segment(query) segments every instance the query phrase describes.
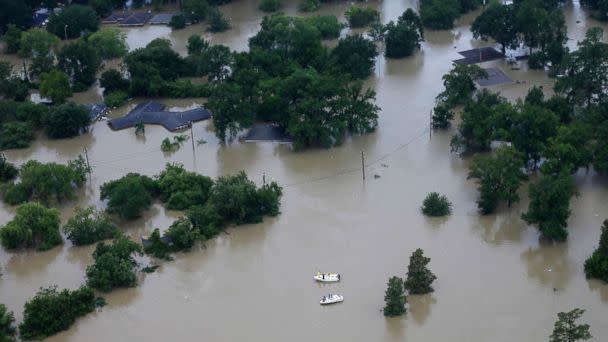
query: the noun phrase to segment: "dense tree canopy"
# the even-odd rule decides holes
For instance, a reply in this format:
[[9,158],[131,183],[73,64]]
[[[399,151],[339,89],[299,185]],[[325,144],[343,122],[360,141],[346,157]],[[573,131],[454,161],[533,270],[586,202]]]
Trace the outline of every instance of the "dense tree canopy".
[[522,182],[527,178],[522,170],[524,163],[520,153],[515,148],[506,146],[498,148],[494,156],[488,156],[476,155],[470,166],[470,170],[468,178],[472,178],[477,180],[480,197],[477,202],[479,209],[482,214],[490,214],[495,210],[500,200],[507,201],[509,207],[514,202],[519,202],[518,190]]
[[32,7],[28,6],[24,1],[4,0],[0,0],[0,9],[2,9],[0,12],[0,35],[6,32],[8,25],[11,24],[23,29],[28,27],[32,21],[33,11]]
[[39,90],[41,96],[49,99],[54,103],[59,104],[65,102],[66,99],[72,95],[72,90],[70,84],[69,76],[63,72],[58,70],[51,70],[50,72],[42,74],[41,79]]
[[331,52],[332,57],[334,58],[336,67],[340,69],[341,72],[350,74],[354,78],[364,78],[370,75],[373,71],[375,63],[375,59],[378,54],[375,44],[359,35],[351,35],[339,40],[337,45]]
[[85,208],[77,207],[75,209],[74,214],[66,223],[63,228],[63,231],[68,239],[75,245],[88,245],[99,241],[119,236],[119,230],[110,220],[108,216],[103,211],[97,211],[93,205]]
[[415,12],[411,9],[407,9],[398,19],[396,23],[392,21],[386,25],[385,44],[385,56],[391,58],[401,58],[411,55],[415,49],[420,48],[420,44],[424,39],[423,29],[421,20]]
[[30,142],[34,139],[34,133],[30,124],[25,122],[8,122],[0,125],[0,150],[13,149],[26,148],[30,146]]
[[602,42],[602,30],[598,28],[593,28],[588,31],[584,40],[578,44],[578,49],[567,56],[564,63],[564,76],[558,79],[555,85],[556,91],[565,95],[571,103],[583,106],[589,106],[603,102],[608,90],[608,44]]
[[0,183],[10,181],[17,177],[18,173],[18,169],[11,163],[7,160],[4,154],[0,153]]
[[36,248],[41,251],[50,249],[62,243],[62,239],[59,230],[59,212],[55,209],[49,209],[35,202],[29,202],[18,207],[14,218],[0,229],[0,241],[4,247],[8,249],[27,248]]
[[54,107],[45,118],[44,122],[45,132],[50,138],[54,139],[69,138],[80,135],[81,133],[87,129],[91,121],[89,111],[86,106],[76,104],[72,102],[70,102]]
[[528,223],[537,225],[542,236],[551,240],[559,241],[563,241],[568,237],[567,224],[567,220],[571,213],[569,207],[570,199],[577,194],[576,188],[574,182],[570,176],[562,174],[557,175],[544,175],[539,182],[530,184],[529,191],[530,202],[527,212],[522,215],[522,219]]
[[59,202],[66,199],[72,199],[74,196],[74,187],[82,186],[86,179],[86,175],[88,168],[82,156],[79,156],[79,158],[70,162],[66,165],[51,163],[44,164],[35,160],[31,160],[25,163],[20,167],[19,174],[19,183],[12,183],[5,187],[2,194],[5,202],[13,205],[23,203],[30,200],[36,200],[49,205],[53,200]]
[[47,25],[47,30],[62,39],[72,39],[80,37],[84,33],[97,31],[99,27],[99,19],[96,12],[92,7],[74,4],[66,7],[60,12],[54,14],[49,17],[49,21]]
[[90,288],[84,286],[76,290],[72,291],[65,289],[59,292],[56,287],[41,288],[39,292],[30,300],[25,303],[24,308],[23,320],[19,327],[20,337],[25,340],[39,340],[55,334],[61,331],[66,330],[80,317],[85,315],[95,310],[98,300],[95,296],[94,291]]
[[95,48],[99,56],[103,59],[110,59],[124,57],[128,51],[128,47],[126,41],[126,34],[118,29],[116,28],[105,27],[92,34],[88,38],[88,43]]
[[448,109],[452,108],[459,104],[465,104],[472,96],[476,88],[475,80],[483,78],[487,78],[487,72],[480,67],[474,64],[468,65],[455,63],[452,70],[447,74],[442,77],[445,90],[437,96],[437,99],[446,105]]
[[75,91],[83,91],[89,88],[95,82],[98,69],[101,67],[101,59],[98,53],[98,47],[86,42],[82,40],[77,40],[76,42],[65,44],[58,53],[58,67],[66,73],[70,79],[72,87]]
[[86,268],[87,284],[89,286],[103,292],[108,292],[115,288],[122,287],[133,287],[137,285],[135,270],[137,263],[134,258],[134,254],[142,254],[141,246],[126,237],[122,236],[114,240],[111,245],[103,242],[98,243],[93,254],[94,263]]
[[481,38],[485,40],[491,38],[500,44],[504,55],[506,48],[516,48],[519,44],[516,17],[515,6],[511,4],[493,3],[483,12],[476,18],[471,27],[474,38]]
[[101,187],[101,200],[108,200],[107,212],[112,214],[116,214],[124,219],[134,219],[140,217],[143,211],[148,209],[157,192],[157,185],[155,181],[149,177],[140,175],[136,173],[130,173],[122,178],[105,183]]
[[184,210],[196,205],[201,205],[205,203],[209,196],[209,192],[213,184],[213,180],[211,178],[197,174],[193,172],[186,171],[181,164],[167,164],[165,169],[156,177],[161,200],[169,210]]
[[345,16],[348,22],[350,27],[354,28],[363,27],[380,20],[380,16],[379,12],[375,9],[371,7],[362,7],[351,5],[345,12]]

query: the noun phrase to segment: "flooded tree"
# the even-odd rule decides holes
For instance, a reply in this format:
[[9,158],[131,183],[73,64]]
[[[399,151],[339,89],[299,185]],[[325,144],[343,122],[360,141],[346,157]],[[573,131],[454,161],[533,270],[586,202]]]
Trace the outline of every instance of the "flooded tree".
[[25,303],[24,308],[23,320],[19,327],[20,337],[24,340],[40,340],[67,329],[76,321],[76,319],[94,311],[99,301],[95,296],[94,292],[91,288],[84,286],[76,290],[72,291],[65,289],[59,292],[56,286],[53,287],[41,288],[34,297]]
[[17,149],[25,148],[29,147],[32,140],[34,140],[34,132],[30,124],[25,122],[7,122],[0,125],[0,150]]
[[[508,131],[511,129],[510,120],[501,120],[506,116],[514,115],[511,105],[507,103],[506,99],[497,94],[484,89],[476,95],[474,100],[468,102],[461,115],[461,121],[458,127],[458,132],[452,139],[450,144],[452,152],[465,153],[489,151],[492,140],[497,134],[500,127]],[[499,122],[504,121],[504,126]]]
[[360,79],[368,77],[374,71],[375,59],[378,55],[376,45],[372,42],[366,39],[361,35],[350,35],[346,37],[339,39],[337,46],[330,53],[335,60],[334,65],[344,73],[348,73],[354,78]]
[[383,310],[384,315],[390,317],[395,316],[399,316],[405,314],[406,308],[405,310],[406,297],[403,284],[403,280],[398,277],[394,276],[389,278],[385,295],[384,299],[385,301],[385,306]]
[[522,215],[522,219],[529,224],[536,224],[543,237],[556,241],[565,241],[568,235],[567,226],[567,220],[571,213],[569,207],[570,199],[577,194],[576,188],[572,177],[566,174],[560,174],[558,175],[544,175],[539,182],[530,184],[529,189],[529,195],[530,201],[528,211]]
[[594,169],[599,173],[604,174],[608,173],[608,122],[604,122],[597,131],[597,139],[594,152],[595,158],[594,164]]
[[115,214],[124,219],[134,219],[140,217],[144,210],[148,209],[153,198],[157,193],[157,185],[155,181],[149,177],[134,173],[130,173],[121,178],[105,183],[101,187],[101,200],[108,200],[107,213]]
[[105,89],[103,91],[104,95],[106,95],[118,91],[123,91],[125,92],[129,90],[129,86],[130,84],[129,80],[124,78],[122,73],[115,69],[108,69],[101,74],[100,81],[100,86]]
[[158,175],[155,178],[157,182],[161,200],[165,205],[167,209],[174,210],[185,210],[196,205],[201,205],[207,202],[209,196],[209,192],[214,183],[211,178],[188,171],[184,169],[183,165],[179,164],[167,164],[164,170]]
[[410,295],[424,294],[433,292],[432,283],[437,277],[429,270],[427,266],[431,259],[423,255],[423,249],[417,248],[410,257],[410,262],[408,266],[408,270],[404,284],[404,288],[408,290]]
[[435,129],[448,129],[451,125],[451,120],[453,120],[455,115],[446,105],[441,104],[436,106],[433,111],[432,120],[432,127]]
[[44,164],[34,160],[30,160],[21,166],[19,172],[19,183],[9,183],[2,191],[2,197],[5,202],[12,205],[20,204],[32,200],[36,200],[48,205],[53,201],[60,202],[67,199],[73,199],[75,195],[74,192],[75,188],[83,185],[86,179],[86,174],[89,170],[83,157],[79,155],[79,158],[70,162],[66,165],[51,163]]
[[105,60],[124,57],[128,51],[128,46],[126,42],[126,34],[118,29],[110,27],[105,27],[90,35],[87,40],[90,45],[95,47],[100,57]]
[[471,27],[471,31],[475,39],[481,39],[485,40],[492,39],[501,45],[501,49],[503,54],[505,53],[507,48],[514,49],[519,46],[519,40],[515,6],[512,4],[493,3],[475,19]]
[[476,88],[475,80],[488,77],[487,72],[478,66],[473,64],[469,65],[455,63],[452,70],[447,74],[442,77],[445,90],[438,95],[437,99],[445,104],[450,109],[459,104],[463,104],[470,100]]
[[206,29],[211,32],[223,32],[231,29],[231,25],[228,19],[226,19],[220,10],[216,7],[212,7],[207,14],[208,16],[209,27]]
[[82,40],[78,40],[64,45],[59,51],[57,55],[57,66],[67,74],[72,85],[72,89],[77,92],[86,90],[95,82],[97,73],[101,66],[102,59],[98,53],[98,47]]
[[31,248],[35,248],[41,251],[50,249],[62,243],[62,239],[59,230],[59,212],[55,209],[50,209],[45,207],[38,203],[31,202],[22,205],[17,208],[14,218],[5,225],[0,228],[0,241],[3,247],[8,249]]
[[17,177],[18,173],[18,170],[13,164],[8,161],[3,153],[0,153],[0,183],[7,182],[12,180]]
[[134,258],[134,254],[142,254],[141,246],[130,240],[128,237],[122,236],[113,241],[111,245],[103,242],[98,243],[93,254],[94,263],[86,268],[87,285],[102,292],[108,292],[115,288],[122,287],[134,287],[138,284],[135,272],[137,264]]
[[91,6],[71,5],[66,7],[61,11],[50,16],[47,26],[47,31],[63,39],[71,39],[78,38],[84,32],[94,32],[98,30],[99,26],[99,19],[96,13]]
[[384,36],[385,46],[385,56],[389,58],[402,58],[413,54],[414,50],[420,48],[420,44],[424,39],[423,29],[420,17],[411,9],[408,9],[399,17],[396,23],[392,21],[386,25],[386,32]]
[[367,26],[372,23],[380,20],[380,14],[377,10],[369,6],[363,7],[358,6],[354,5],[350,5],[347,9],[344,14],[351,28],[358,28],[362,27]]
[[504,146],[497,149],[495,154],[490,156],[476,155],[470,165],[469,170],[468,179],[476,179],[480,196],[477,202],[480,212],[485,215],[494,212],[500,200],[507,201],[509,207],[520,199],[518,192],[522,182],[528,178],[526,176],[522,170],[524,165],[521,153],[514,148],[509,146]]
[[16,335],[17,331],[14,325],[15,320],[14,317],[13,312],[9,311],[4,304],[0,304],[0,341],[5,342],[16,342]]
[[262,0],[259,6],[259,9],[265,12],[274,12],[278,11],[281,7],[282,5],[281,0]]
[[572,104],[589,107],[595,104],[603,102],[606,96],[606,92],[605,86],[608,82],[608,44],[602,42],[602,38],[603,32],[601,28],[592,28],[587,31],[585,39],[578,43],[578,49],[569,54],[564,63],[564,76],[557,79],[555,86],[556,92],[565,95]]
[[588,340],[592,338],[592,336],[589,331],[590,326],[587,324],[577,324],[576,321],[584,314],[585,310],[576,308],[571,311],[558,313],[558,319],[555,323],[553,332],[550,337],[550,342],[571,342]]
[[63,72],[58,70],[52,70],[47,73],[42,73],[39,89],[41,96],[50,99],[54,103],[59,104],[63,103],[68,97],[72,96],[72,90],[70,84],[69,76]]
[[568,125],[563,125],[559,127],[555,136],[548,139],[544,153],[546,159],[541,168],[542,174],[558,174],[564,171],[571,174],[575,173],[580,167],[588,167],[593,159],[593,147],[591,143],[592,129],[586,124],[578,121]]
[[528,104],[525,104],[519,107],[512,119],[510,137],[514,147],[521,152],[527,167],[531,169],[536,169],[542,154],[547,148],[548,139],[556,135],[559,122],[559,117],[551,111],[542,107]]
[[601,233],[598,247],[593,253],[585,262],[584,268],[585,272],[587,278],[592,278],[599,279],[603,281],[608,283],[608,220],[605,220],[601,228]]
[[96,210],[94,206],[90,206],[85,208],[80,207],[76,207],[74,211],[74,215],[67,221],[63,228],[63,231],[68,239],[76,246],[92,244],[99,241],[116,237],[121,233],[116,226],[111,222],[109,218],[104,212]]
[[424,215],[429,216],[437,217],[449,215],[451,212],[452,204],[445,195],[441,195],[436,192],[430,192],[424,200],[421,209],[421,211]]
[[52,34],[41,28],[33,28],[21,33],[19,57],[24,58],[31,57],[30,73],[34,76],[39,76],[43,73],[50,71],[53,67],[54,58],[52,49],[59,43],[59,38]]

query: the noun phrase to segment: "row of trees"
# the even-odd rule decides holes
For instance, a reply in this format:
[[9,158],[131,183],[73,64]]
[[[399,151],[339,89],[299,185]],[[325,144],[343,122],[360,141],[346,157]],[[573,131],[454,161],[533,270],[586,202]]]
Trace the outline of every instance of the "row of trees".
[[402,279],[396,276],[389,278],[385,295],[385,306],[383,310],[385,316],[397,316],[405,314],[406,294],[406,289],[410,295],[418,295],[425,294],[435,291],[431,286],[436,277],[427,267],[430,258],[423,256],[423,249],[416,249],[411,256],[406,278]]
[[[552,68],[552,72],[556,75],[559,71],[559,67],[566,56],[568,51],[564,45],[567,40],[567,30],[563,13],[559,7],[559,1],[523,0],[507,4],[500,2],[493,3],[475,19],[471,27],[474,37],[486,40],[491,38],[501,45],[503,54],[507,48],[518,48],[522,43],[530,49],[529,65],[533,68],[541,68],[548,63]],[[537,52],[532,53],[532,49],[538,49]]]

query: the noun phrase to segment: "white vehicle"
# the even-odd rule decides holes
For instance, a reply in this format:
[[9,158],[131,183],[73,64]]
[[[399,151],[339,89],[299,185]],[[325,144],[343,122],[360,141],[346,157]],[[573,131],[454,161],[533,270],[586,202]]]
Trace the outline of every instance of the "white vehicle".
[[323,273],[317,272],[314,276],[313,278],[317,281],[322,282],[336,282],[340,281],[340,274],[334,273]]
[[343,302],[344,298],[343,296],[335,294],[329,294],[325,296],[320,300],[320,304],[322,305],[325,305]]

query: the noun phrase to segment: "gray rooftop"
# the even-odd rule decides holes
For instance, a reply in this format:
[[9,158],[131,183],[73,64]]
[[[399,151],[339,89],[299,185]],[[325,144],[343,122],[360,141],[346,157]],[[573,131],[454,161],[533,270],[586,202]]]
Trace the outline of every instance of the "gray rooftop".
[[164,111],[165,105],[155,102],[145,102],[139,104],[124,117],[113,119],[108,122],[109,126],[115,130],[119,130],[135,126],[141,122],[145,124],[155,124],[160,125],[171,131],[182,129],[188,127],[190,123],[208,119],[211,117],[211,113],[206,109],[201,107],[181,112],[176,112]]

